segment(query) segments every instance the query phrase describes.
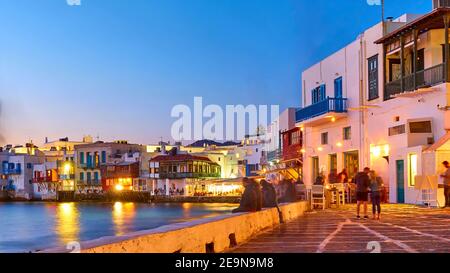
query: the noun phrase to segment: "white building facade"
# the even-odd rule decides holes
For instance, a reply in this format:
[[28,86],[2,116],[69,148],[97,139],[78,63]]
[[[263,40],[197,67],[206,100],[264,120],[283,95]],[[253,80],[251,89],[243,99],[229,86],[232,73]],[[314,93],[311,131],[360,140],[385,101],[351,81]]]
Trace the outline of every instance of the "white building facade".
[[441,161],[450,160],[446,140],[450,119],[449,110],[450,94],[448,89],[449,75],[449,60],[444,56],[449,56],[448,27],[449,10],[443,8],[435,8],[431,13],[422,16],[414,15],[405,15],[395,20],[379,24],[363,32],[354,42],[310,68],[303,73],[303,107],[297,111],[296,120],[304,135],[304,183],[311,185],[320,172],[326,175],[346,169],[350,177],[365,167],[369,167],[374,170],[382,177],[389,192],[389,202],[394,203],[423,204],[422,191],[423,182],[432,185],[434,196],[431,200],[439,199],[442,206],[443,192],[438,186]]

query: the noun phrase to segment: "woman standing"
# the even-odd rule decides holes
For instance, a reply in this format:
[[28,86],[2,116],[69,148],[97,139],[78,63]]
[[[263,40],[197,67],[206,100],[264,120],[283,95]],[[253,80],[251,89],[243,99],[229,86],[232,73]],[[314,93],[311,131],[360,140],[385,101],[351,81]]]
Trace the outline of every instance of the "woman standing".
[[381,192],[384,185],[382,180],[381,177],[377,176],[375,172],[376,171],[370,171],[369,175],[370,179],[370,183],[371,195],[373,210],[373,219],[376,220],[380,220],[381,218]]

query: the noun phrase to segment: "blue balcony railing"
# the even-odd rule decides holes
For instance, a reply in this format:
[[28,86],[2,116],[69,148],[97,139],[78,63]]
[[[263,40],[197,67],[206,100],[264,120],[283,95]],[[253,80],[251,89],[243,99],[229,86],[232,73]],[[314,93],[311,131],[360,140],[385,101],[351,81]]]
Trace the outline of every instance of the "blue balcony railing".
[[300,109],[296,113],[296,122],[302,122],[306,120],[310,119],[329,113],[347,113],[347,98],[332,98],[328,97],[328,98],[322,101]]
[[22,172],[21,168],[15,168],[13,169],[3,169],[2,174],[5,175],[20,175]]

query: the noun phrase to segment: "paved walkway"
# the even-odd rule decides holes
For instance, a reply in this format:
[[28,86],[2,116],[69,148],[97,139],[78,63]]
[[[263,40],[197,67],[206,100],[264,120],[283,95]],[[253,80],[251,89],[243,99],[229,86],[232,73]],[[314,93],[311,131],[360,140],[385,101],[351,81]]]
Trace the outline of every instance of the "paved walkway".
[[367,220],[357,220],[354,213],[356,205],[349,205],[339,209],[333,209],[322,211],[314,211],[299,219],[280,226],[273,230],[265,232],[252,240],[235,248],[232,252],[239,253],[360,253],[367,253],[379,251],[383,253],[427,253],[431,252],[444,253],[450,253],[450,209],[432,209],[406,205],[383,205],[383,217],[381,221]]

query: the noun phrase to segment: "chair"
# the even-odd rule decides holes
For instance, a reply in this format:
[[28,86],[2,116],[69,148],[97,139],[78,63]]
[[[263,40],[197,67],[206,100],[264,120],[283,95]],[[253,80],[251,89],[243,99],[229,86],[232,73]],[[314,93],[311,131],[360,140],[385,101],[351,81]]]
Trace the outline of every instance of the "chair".
[[296,187],[297,197],[301,199],[302,200],[308,200],[308,191],[306,185],[300,184],[301,185],[296,185]]
[[313,209],[317,206],[323,207],[322,208],[324,211],[326,207],[326,203],[325,190],[324,186],[317,185],[313,185],[312,187],[311,194],[311,205]]
[[[337,206],[344,205],[345,205],[346,201],[346,188],[344,184],[342,183],[336,183],[338,184],[334,184],[334,186],[336,189],[336,190],[333,194],[333,201],[337,201],[335,202],[339,205]],[[338,200],[335,200],[336,199]]]

